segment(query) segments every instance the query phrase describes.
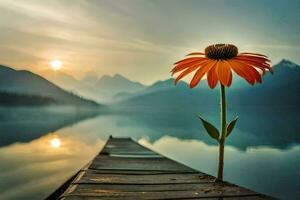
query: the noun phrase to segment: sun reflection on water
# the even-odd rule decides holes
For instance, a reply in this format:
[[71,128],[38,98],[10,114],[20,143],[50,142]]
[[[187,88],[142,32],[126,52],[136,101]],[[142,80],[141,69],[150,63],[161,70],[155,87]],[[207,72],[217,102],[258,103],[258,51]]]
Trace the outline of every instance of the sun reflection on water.
[[77,137],[73,130],[71,135],[70,133],[70,129],[65,129],[58,132],[48,134],[30,142],[24,143],[17,143],[4,147],[0,148],[0,199],[43,199],[90,161],[98,152],[104,144],[104,140],[100,139],[96,139],[90,142]]

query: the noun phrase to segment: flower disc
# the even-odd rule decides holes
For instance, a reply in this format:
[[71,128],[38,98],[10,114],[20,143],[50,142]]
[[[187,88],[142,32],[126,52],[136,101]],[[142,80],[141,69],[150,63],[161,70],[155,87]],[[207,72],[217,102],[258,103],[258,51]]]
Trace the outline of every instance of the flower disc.
[[226,60],[231,59],[237,56],[238,54],[238,48],[235,46],[231,44],[214,44],[216,45],[211,45],[205,48],[205,56],[210,59],[215,60]]

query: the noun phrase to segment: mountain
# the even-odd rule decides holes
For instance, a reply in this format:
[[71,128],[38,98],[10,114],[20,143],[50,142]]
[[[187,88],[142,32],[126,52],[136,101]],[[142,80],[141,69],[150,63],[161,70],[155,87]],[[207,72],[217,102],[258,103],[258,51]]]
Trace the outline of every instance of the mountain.
[[[36,99],[41,98],[47,99],[47,101],[53,101],[57,104],[75,105],[90,106],[98,105],[94,101],[88,100],[71,93],[64,90],[42,77],[29,71],[23,70],[16,70],[6,66],[0,65],[0,91],[9,97],[13,97],[13,96],[22,98],[23,97],[27,99],[31,97]],[[12,95],[7,95],[10,93]]]
[[99,78],[93,73],[88,73],[82,80],[78,80],[73,77],[72,76],[60,71],[55,71],[51,70],[53,71],[48,71],[41,74],[44,77],[64,89],[93,100],[103,103],[109,103],[115,100],[114,97],[116,94],[123,93],[131,93],[141,91],[147,87],[141,84],[142,83],[132,81],[128,79],[121,75],[117,74],[113,76],[105,75]]
[[165,80],[161,81],[158,81],[142,90],[138,92],[122,92],[115,95],[115,100],[118,101],[123,101],[137,96],[146,95],[146,94],[156,92],[168,90],[172,90],[178,88],[184,89],[188,89],[189,87],[189,85],[187,83],[183,82],[179,82],[176,87],[175,87],[173,78]]
[[128,93],[136,92],[140,91],[146,88],[146,86],[138,82],[135,82],[128,79],[121,75],[117,74],[113,76],[105,75],[103,76],[96,82],[95,87],[100,91],[107,94],[112,95],[112,96],[121,92],[130,92]]
[[96,88],[82,80],[78,80],[72,76],[68,74],[61,71],[58,71],[48,70],[41,73],[42,78],[43,77],[44,77],[65,90],[70,91],[73,93],[98,102],[103,102],[104,97],[100,94]]
[[[271,87],[275,87],[290,86],[290,84],[295,83],[300,80],[300,66],[288,60],[284,59],[282,61],[277,64],[273,66],[274,72],[274,77],[268,76],[266,76],[265,82],[267,83],[266,86]],[[294,86],[296,87],[298,86],[299,88],[299,84],[295,84]]]
[[3,106],[24,106],[22,105],[31,106],[41,106],[46,105],[55,104],[57,103],[53,98],[45,97],[34,95],[28,95],[15,93],[7,92],[1,92],[0,90],[0,105]]
[[55,84],[61,86],[59,85],[63,85],[64,87],[64,89],[71,90],[73,89],[71,88],[76,88],[76,87],[80,86],[81,82],[76,79],[72,76],[61,71],[57,70],[58,71],[50,70],[44,70],[40,75],[48,80],[49,80]]
[[[288,60],[284,60],[273,66],[274,75],[267,73],[263,78],[263,83],[252,86],[247,85],[238,81],[232,84],[239,84],[242,86],[232,87],[227,90],[227,94],[229,106],[234,105],[234,106],[257,105],[264,106],[262,105],[273,106],[298,106],[300,99],[300,66]],[[192,109],[196,106],[198,107],[219,105],[219,93],[218,89],[210,90],[207,85],[205,79],[196,89],[190,89],[186,83],[181,81],[179,85],[175,87],[173,79],[169,79],[169,80],[157,82],[142,91],[127,95],[117,103],[114,105],[127,107],[133,105],[136,109],[140,106],[142,108],[146,106],[148,108],[152,107],[160,109]]]
[[281,106],[295,106],[299,107],[300,97],[300,66],[290,61],[284,59],[275,65],[273,67],[274,74],[267,73],[263,78],[263,83],[260,85],[256,85],[253,87],[246,87],[232,92],[231,98],[234,100],[233,103],[243,105],[247,104],[256,105],[266,105],[270,106],[274,105]]
[[87,85],[92,86],[94,86],[98,80],[98,76],[94,74],[96,73],[94,72],[88,72],[90,73],[85,74],[87,75],[80,81]]

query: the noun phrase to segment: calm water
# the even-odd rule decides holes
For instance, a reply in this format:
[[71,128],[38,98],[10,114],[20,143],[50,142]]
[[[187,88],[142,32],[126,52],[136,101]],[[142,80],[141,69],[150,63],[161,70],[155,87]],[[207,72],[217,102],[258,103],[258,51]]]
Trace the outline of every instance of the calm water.
[[[129,136],[134,138],[142,144],[151,148],[172,158],[204,172],[215,175],[218,149],[215,143],[205,135],[194,111],[179,110],[175,111],[155,111],[151,109],[140,112],[117,112],[113,114],[92,112],[88,110],[81,110],[70,108],[53,108],[31,109],[22,108],[16,109],[0,108],[0,199],[43,199],[97,154],[109,135],[120,136]],[[228,140],[225,156],[225,179],[229,181],[263,193],[284,199],[300,199],[300,132],[300,123],[297,108],[273,108],[253,107],[251,108],[237,108],[236,111],[240,117],[237,127]],[[218,123],[218,110],[208,108],[201,110],[201,114],[216,124]],[[234,117],[234,112],[229,112],[230,117]]]

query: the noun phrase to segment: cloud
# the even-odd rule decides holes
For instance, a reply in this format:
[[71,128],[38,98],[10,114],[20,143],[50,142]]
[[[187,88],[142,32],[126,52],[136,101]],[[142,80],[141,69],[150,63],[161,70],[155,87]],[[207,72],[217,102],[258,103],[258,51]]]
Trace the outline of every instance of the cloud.
[[295,45],[281,44],[248,44],[244,45],[245,47],[246,48],[250,48],[265,49],[269,50],[273,49],[280,50],[300,50],[300,45],[297,45],[293,44]]
[[[126,2],[106,0],[93,1],[77,0],[72,1],[64,0],[44,1],[30,0],[26,1],[18,0],[0,0],[0,9],[1,13],[0,22],[1,30],[0,34],[1,38],[0,53],[13,49],[19,52],[11,55],[10,61],[0,54],[0,59],[13,66],[20,67],[29,66],[26,68],[37,72],[38,67],[32,65],[42,67],[48,58],[59,57],[66,60],[74,76],[82,76],[85,72],[92,71],[108,74],[120,73],[124,75],[148,84],[160,79],[165,79],[169,77],[169,72],[172,64],[190,51],[197,50],[202,50],[211,43],[226,42],[234,43],[243,49],[265,51],[273,60],[277,61],[285,57],[289,58],[296,62],[300,62],[299,53],[299,39],[297,35],[299,25],[297,12],[293,12],[300,4],[293,0],[288,4],[266,0],[265,4],[271,2],[267,10],[260,6],[261,1],[237,2],[232,0],[218,1],[181,1],[175,0],[167,1],[126,0]],[[18,61],[13,59],[14,54],[19,57]],[[24,56],[18,56],[23,52]]]
[[32,1],[9,0],[8,0],[4,0],[0,1],[0,6],[2,7],[21,14],[31,17],[36,18],[40,18],[57,21],[60,22],[68,22],[72,19],[71,18],[58,10],[55,10],[55,7],[46,2],[42,5]]

